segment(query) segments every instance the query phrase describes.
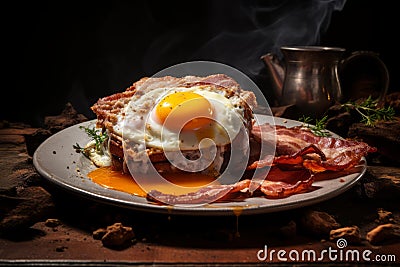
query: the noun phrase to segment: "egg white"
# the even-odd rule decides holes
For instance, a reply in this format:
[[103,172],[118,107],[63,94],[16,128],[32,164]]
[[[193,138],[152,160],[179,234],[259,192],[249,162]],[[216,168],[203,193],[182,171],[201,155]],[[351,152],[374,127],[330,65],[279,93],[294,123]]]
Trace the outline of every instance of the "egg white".
[[[217,146],[222,146],[227,144],[235,138],[243,125],[244,117],[244,111],[242,106],[238,105],[238,99],[234,98],[230,99],[226,97],[223,90],[216,90],[212,87],[203,85],[189,88],[183,87],[154,89],[142,95],[134,96],[125,111],[125,116],[119,118],[115,128],[115,132],[123,132],[123,138],[138,144],[143,144],[147,147],[159,148],[165,151],[190,150],[198,149],[201,141],[202,143],[202,147],[213,143]],[[175,132],[160,124],[154,117],[154,113],[157,103],[167,95],[173,93],[182,91],[193,92],[205,97],[211,103],[213,110],[214,121],[218,123],[216,127],[209,129],[206,136],[202,136],[190,131]],[[205,137],[213,142],[202,142]]]

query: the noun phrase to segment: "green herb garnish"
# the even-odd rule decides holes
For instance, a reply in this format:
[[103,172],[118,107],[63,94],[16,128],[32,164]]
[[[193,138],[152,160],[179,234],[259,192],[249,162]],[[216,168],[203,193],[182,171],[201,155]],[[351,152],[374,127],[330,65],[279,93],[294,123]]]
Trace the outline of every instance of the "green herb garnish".
[[309,128],[312,132],[315,136],[328,137],[332,135],[326,130],[326,126],[328,118],[328,116],[327,115],[320,119],[315,119],[315,124],[313,125],[310,124],[314,121],[311,118],[303,115],[304,116],[300,118],[299,121],[303,122],[305,127]]
[[[107,133],[105,132],[103,132],[99,129],[94,128],[96,127],[88,128],[90,127],[79,126],[80,129],[83,129],[90,138],[95,141],[95,148],[96,152],[101,152],[102,150],[102,146],[105,141],[108,137]],[[85,147],[82,147],[77,143],[72,147],[76,150],[86,155],[87,153],[87,151]]]
[[387,107],[378,107],[378,100],[373,100],[371,96],[370,96],[360,104],[353,102],[348,102],[342,105],[346,110],[346,111],[355,110],[361,115],[361,122],[368,126],[374,127],[377,121],[389,121],[394,119],[395,114],[395,110],[391,106]]
[[78,153],[82,153],[86,155],[86,152],[84,147],[81,147],[77,142],[74,146],[73,144],[73,147],[76,151]]

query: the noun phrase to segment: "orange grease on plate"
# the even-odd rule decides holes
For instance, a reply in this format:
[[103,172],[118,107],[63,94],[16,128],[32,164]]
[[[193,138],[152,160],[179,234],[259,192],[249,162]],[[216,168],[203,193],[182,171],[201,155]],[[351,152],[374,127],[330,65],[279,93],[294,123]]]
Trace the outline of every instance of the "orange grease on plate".
[[[115,171],[108,167],[102,167],[94,170],[89,173],[88,176],[92,181],[104,187],[111,189],[128,193],[142,197],[146,197],[146,193],[135,181],[129,174],[125,174],[120,171]],[[215,182],[215,178],[210,176],[194,173],[185,173],[183,174],[164,174],[163,177],[177,186],[172,186],[167,183],[160,184],[148,185],[146,187],[168,194],[185,194],[196,191],[202,186]]]

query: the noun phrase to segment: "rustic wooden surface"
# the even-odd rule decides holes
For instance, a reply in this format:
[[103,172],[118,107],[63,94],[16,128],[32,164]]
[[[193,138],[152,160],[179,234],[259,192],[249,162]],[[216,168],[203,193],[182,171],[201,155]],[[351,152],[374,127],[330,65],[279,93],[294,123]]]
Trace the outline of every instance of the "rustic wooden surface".
[[[399,236],[400,210],[398,205],[400,198],[400,168],[395,164],[388,166],[374,164],[368,167],[367,173],[354,187],[337,197],[312,206],[268,214],[238,216],[212,216],[204,217],[155,214],[124,209],[99,203],[65,191],[48,183],[37,173],[32,164],[32,154],[37,145],[54,133],[66,127],[86,119],[76,113],[70,108],[59,117],[49,117],[46,129],[37,129],[18,123],[1,122],[0,129],[0,266],[5,265],[67,266],[71,264],[92,266],[105,265],[117,266],[127,264],[147,265],[160,264],[184,265],[189,263],[204,264],[267,264],[257,258],[257,253],[266,246],[270,249],[290,251],[295,249],[301,251],[308,249],[320,252],[330,247],[337,248],[335,240],[330,240],[330,229],[356,226],[360,235],[349,234],[344,236],[349,243],[346,249],[355,249],[361,252],[368,249],[372,251],[371,258],[376,255],[390,256],[392,265],[400,263],[400,245]],[[130,233],[129,240],[120,246],[113,246],[103,242],[95,233],[120,222]],[[331,261],[325,258],[330,265],[355,265],[356,262]],[[375,232],[368,234],[372,229],[379,230],[377,237]],[[384,231],[375,227],[387,225]],[[275,255],[274,262],[282,264],[278,260]]]

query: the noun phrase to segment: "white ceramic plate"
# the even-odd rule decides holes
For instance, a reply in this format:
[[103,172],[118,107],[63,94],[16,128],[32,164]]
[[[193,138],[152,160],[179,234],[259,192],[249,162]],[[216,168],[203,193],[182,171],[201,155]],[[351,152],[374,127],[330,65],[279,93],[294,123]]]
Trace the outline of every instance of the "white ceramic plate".
[[[177,207],[165,206],[152,203],[143,198],[119,191],[105,188],[91,181],[87,176],[90,171],[96,168],[87,158],[73,149],[73,144],[85,145],[89,140],[87,134],[78,126],[94,126],[94,120],[72,126],[53,135],[43,142],[34,153],[33,162],[35,167],[41,175],[49,181],[65,189],[94,200],[126,208],[152,212],[176,214],[201,215],[233,215],[239,211],[243,214],[252,214],[273,212],[297,208],[313,204],[330,199],[346,191],[358,181],[366,171],[367,164],[364,158],[351,174],[342,174],[329,179],[313,182],[313,191],[294,195],[280,199],[269,199],[261,197],[254,197],[239,201],[223,203],[216,203],[195,207]],[[276,124],[290,127],[302,124],[297,121],[274,117],[263,118],[268,121],[274,120]],[[339,135],[332,133],[333,138]]]

